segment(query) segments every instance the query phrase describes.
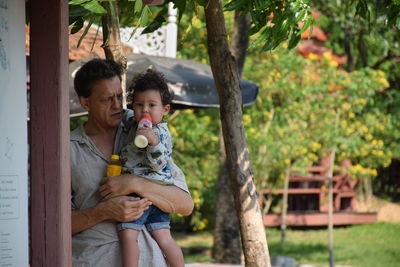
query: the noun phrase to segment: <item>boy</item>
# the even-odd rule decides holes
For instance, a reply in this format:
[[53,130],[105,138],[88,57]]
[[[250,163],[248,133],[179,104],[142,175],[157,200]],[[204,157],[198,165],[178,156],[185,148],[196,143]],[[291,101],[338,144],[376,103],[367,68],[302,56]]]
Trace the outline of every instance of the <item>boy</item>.
[[[164,116],[169,113],[172,97],[162,74],[152,70],[146,72],[138,75],[133,79],[133,83],[130,88],[132,92],[132,103],[134,114],[134,119],[137,123],[144,116],[150,116],[153,124],[153,128],[138,128],[136,132],[132,131],[128,139],[131,143],[126,144],[121,151],[121,160],[123,164],[123,172],[134,174],[161,184],[174,184],[169,162],[172,155],[172,146],[171,137],[166,123],[162,122]],[[139,249],[137,245],[137,237],[144,224],[159,245],[171,267],[184,267],[184,261],[181,249],[172,238],[170,232],[169,219],[169,215],[152,205],[148,210],[145,211],[142,217],[135,221],[124,223],[120,223],[118,227],[122,250],[122,260],[125,267],[137,266],[139,257]],[[148,146],[144,148],[139,148],[133,143],[134,135],[144,135],[148,141]]]

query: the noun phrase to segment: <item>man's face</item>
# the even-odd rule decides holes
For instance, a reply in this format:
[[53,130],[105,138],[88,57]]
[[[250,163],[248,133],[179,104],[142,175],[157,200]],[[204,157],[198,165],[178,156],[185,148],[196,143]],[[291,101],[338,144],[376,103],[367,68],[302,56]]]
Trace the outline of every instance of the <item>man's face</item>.
[[92,87],[91,94],[88,98],[82,97],[80,99],[82,105],[89,113],[89,120],[101,127],[106,128],[114,128],[118,126],[121,122],[122,100],[122,93],[121,82],[118,76],[114,76],[113,78],[107,79],[102,79],[96,82]]

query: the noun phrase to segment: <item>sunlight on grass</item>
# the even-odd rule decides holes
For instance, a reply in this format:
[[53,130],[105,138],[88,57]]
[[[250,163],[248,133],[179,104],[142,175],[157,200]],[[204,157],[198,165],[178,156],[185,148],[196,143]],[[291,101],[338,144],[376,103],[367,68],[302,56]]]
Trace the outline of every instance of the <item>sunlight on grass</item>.
[[[363,225],[335,228],[334,235],[335,263],[338,265],[345,265],[355,267],[397,267],[400,261],[400,255],[399,251],[400,243],[400,224],[377,223],[370,225]],[[283,255],[295,258],[298,264],[314,264],[320,266],[328,264],[327,231],[325,229],[315,230],[297,230],[289,229],[287,235],[287,241],[283,246],[280,242],[280,231],[276,228],[266,228],[268,244],[271,256],[278,255]],[[212,262],[211,253],[213,239],[211,232],[200,232],[191,234],[179,233],[174,233],[174,238],[182,248],[184,252],[186,262]]]

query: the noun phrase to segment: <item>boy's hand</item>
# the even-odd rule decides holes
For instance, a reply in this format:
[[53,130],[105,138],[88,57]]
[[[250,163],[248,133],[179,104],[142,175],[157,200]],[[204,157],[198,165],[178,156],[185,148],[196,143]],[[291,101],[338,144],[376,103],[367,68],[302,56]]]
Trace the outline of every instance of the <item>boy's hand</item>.
[[141,128],[137,129],[136,135],[142,135],[146,137],[150,146],[154,146],[158,145],[159,141],[159,139],[158,137],[151,128]]

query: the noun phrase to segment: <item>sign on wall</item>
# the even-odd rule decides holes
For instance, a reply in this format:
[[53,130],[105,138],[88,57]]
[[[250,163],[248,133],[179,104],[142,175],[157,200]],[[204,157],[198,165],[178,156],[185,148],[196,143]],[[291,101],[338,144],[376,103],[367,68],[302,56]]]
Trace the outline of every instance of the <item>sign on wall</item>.
[[1,127],[0,134],[0,267],[9,266],[19,267],[28,265],[28,251],[29,247],[28,234],[28,163],[27,123],[26,78],[25,35],[25,0],[0,0],[0,123]]

